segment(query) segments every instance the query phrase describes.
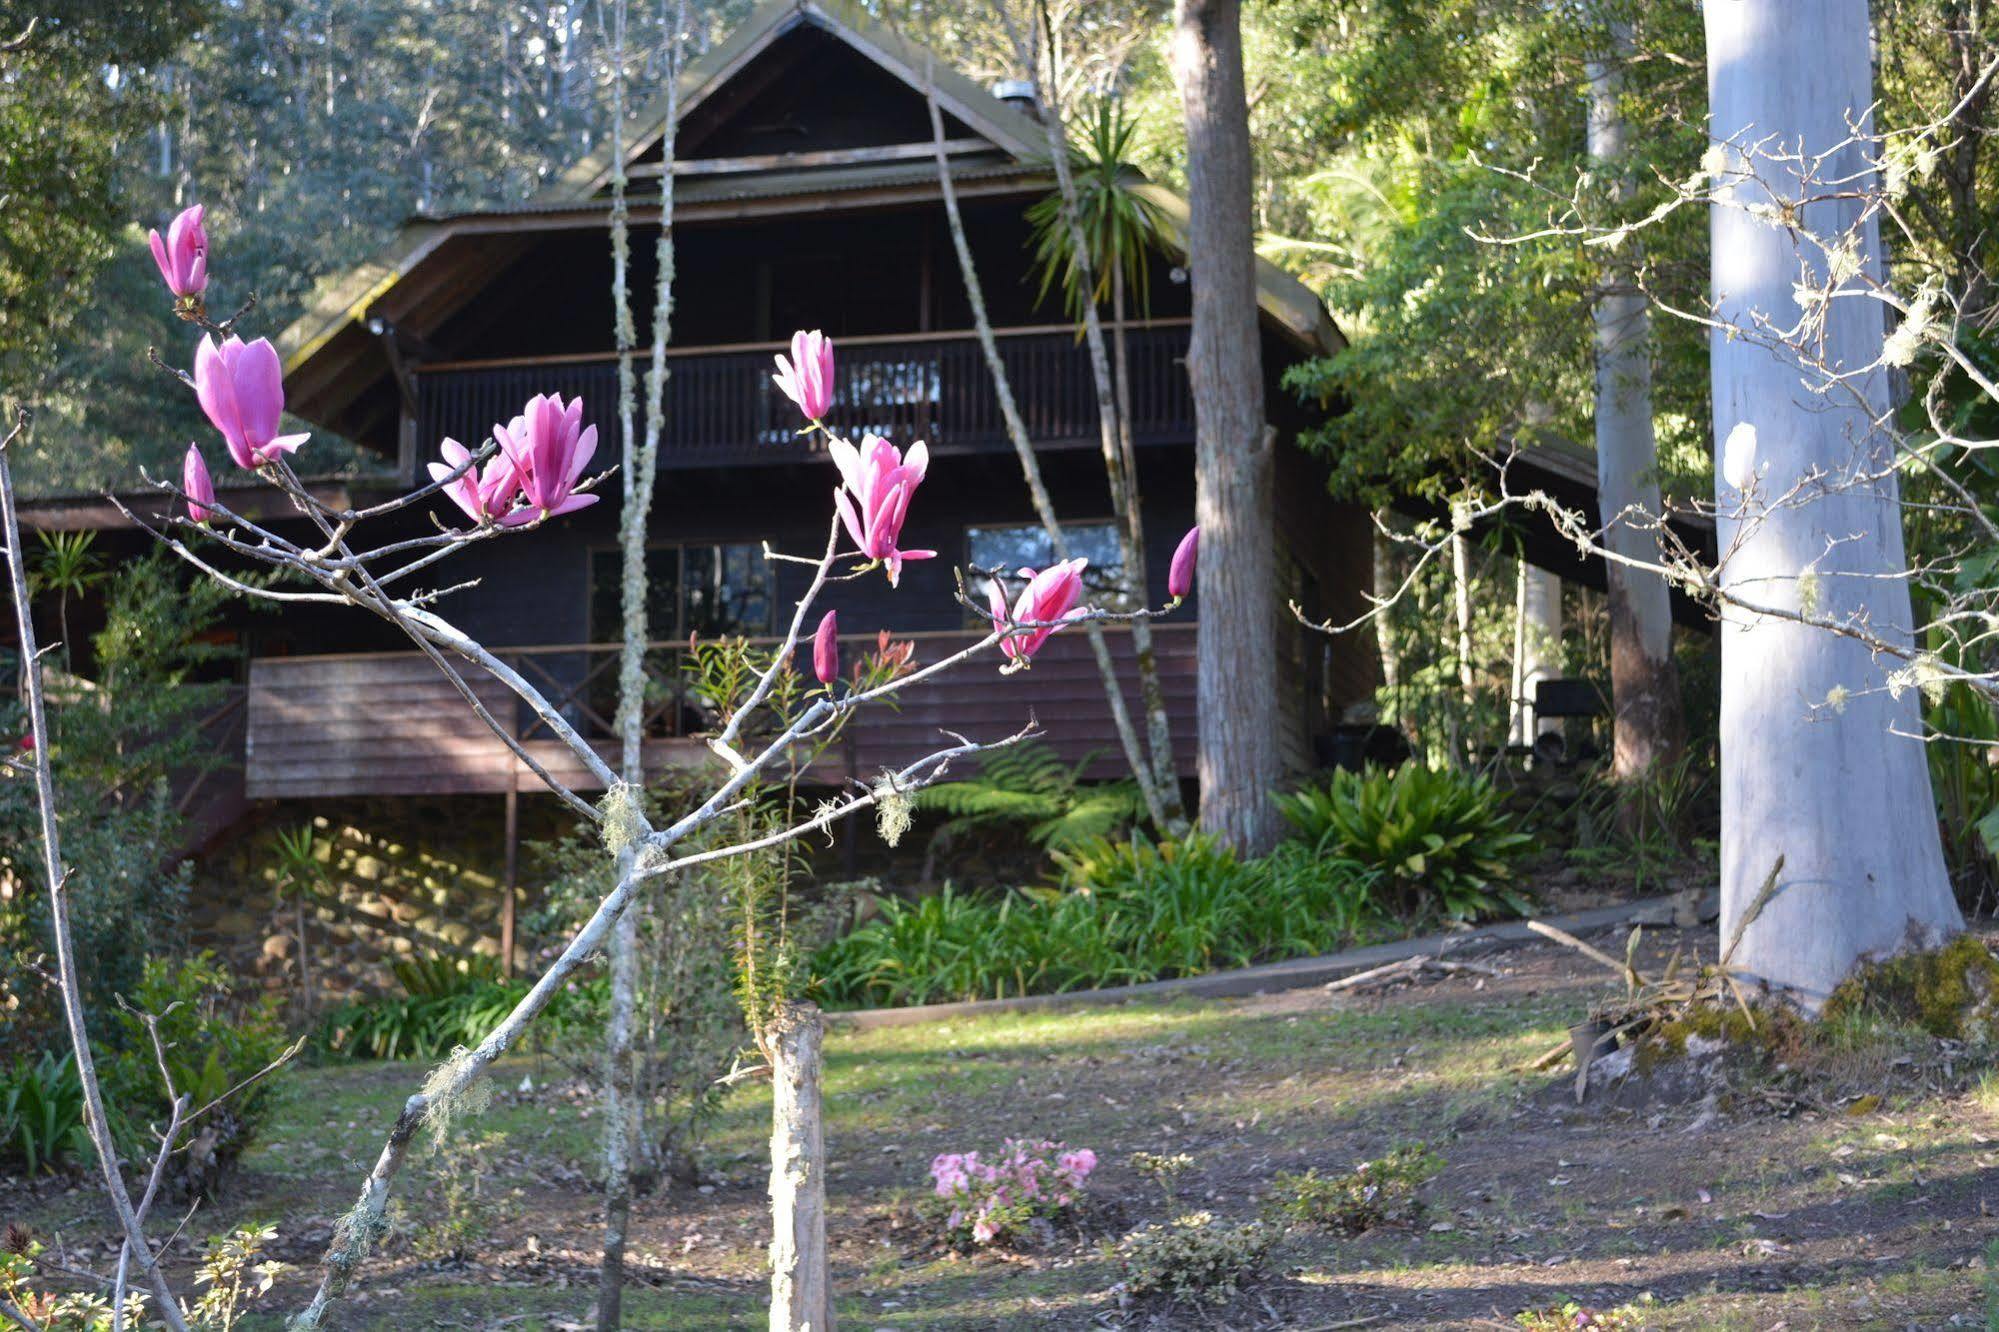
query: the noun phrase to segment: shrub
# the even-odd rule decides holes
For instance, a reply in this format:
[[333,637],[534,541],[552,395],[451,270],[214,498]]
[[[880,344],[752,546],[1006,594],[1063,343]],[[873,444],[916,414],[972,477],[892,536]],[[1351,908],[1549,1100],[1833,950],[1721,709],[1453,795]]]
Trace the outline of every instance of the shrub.
[[1087,1179],[1098,1163],[1094,1152],[1046,1140],[1032,1141],[1008,1139],[995,1161],[984,1161],[978,1152],[941,1154],[930,1165],[935,1195],[946,1212],[943,1222],[949,1242],[959,1245],[987,1245],[1016,1240],[1038,1222],[1053,1222],[1077,1204]]
[[1050,850],[1070,850],[1091,839],[1122,834],[1146,816],[1145,806],[1135,781],[1086,783],[1081,776],[1096,756],[1089,756],[1073,766],[1064,763],[1046,741],[1037,738],[983,755],[977,776],[923,788],[911,797],[916,809],[949,815],[933,834],[926,860],[930,864],[957,839],[975,832],[1019,829],[1033,845]]
[[1273,1193],[1265,1208],[1274,1219],[1320,1226],[1347,1235],[1357,1235],[1385,1223],[1408,1223],[1421,1213],[1422,1206],[1414,1191],[1441,1170],[1444,1161],[1421,1144],[1394,1149],[1388,1156],[1359,1164],[1350,1172],[1323,1177],[1314,1168],[1302,1174],[1281,1172],[1272,1178]]
[[[153,1014],[175,1092],[191,1097],[190,1109],[199,1116],[182,1127],[168,1180],[179,1194],[190,1197],[207,1195],[268,1118],[277,1075],[256,1076],[284,1056],[288,1044],[275,995],[261,995],[247,1004],[233,1001],[234,979],[208,952],[177,961],[149,959],[128,1006],[118,1012],[123,1048],[107,1070],[107,1097],[134,1121],[157,1119],[163,1126],[170,1106],[154,1048],[141,1014]],[[132,1150],[151,1150],[151,1136],[113,1125]]]
[[1517,1326],[1536,1332],[1645,1332],[1647,1311],[1654,1301],[1649,1292],[1633,1302],[1607,1309],[1595,1308],[1570,1300],[1554,1306],[1520,1313],[1515,1319]]
[[[527,981],[502,979],[497,960],[483,957],[463,959],[435,958],[399,960],[391,969],[405,994],[353,1000],[330,1012],[319,1027],[318,1044],[326,1053],[359,1059],[442,1058],[458,1045],[474,1046],[517,1005],[529,989]],[[596,1000],[601,1001],[602,982],[572,987],[557,995],[544,1016],[552,1031],[572,1022]]]
[[914,902],[886,899],[878,917],[819,951],[814,960],[818,994],[828,1003],[889,1005],[1053,992],[1138,982],[1333,950],[1349,941],[1367,919],[1372,874],[1348,861],[1289,852],[1264,861],[1243,862],[1211,839],[1196,835],[1181,841],[1092,841],[1056,856],[1062,887],[1013,890],[996,898],[968,896],[947,885],[941,893]]
[[1389,772],[1371,765],[1359,772],[1335,771],[1327,785],[1276,797],[1280,809],[1306,847],[1319,856],[1337,856],[1378,871],[1387,909],[1402,917],[1464,920],[1497,914],[1524,914],[1530,906],[1526,897],[1509,886],[1515,862],[1534,847],[1531,837],[1517,830],[1490,783],[1478,776],[1408,763]]
[[0,1158],[15,1163],[31,1175],[83,1155],[89,1146],[82,1085],[71,1053],[45,1052],[35,1059],[21,1058],[0,1075]]
[[1156,1184],[1169,1201],[1174,1197],[1179,1178],[1194,1166],[1193,1157],[1185,1153],[1167,1154],[1138,1151],[1127,1157],[1127,1163],[1137,1172]]
[[1179,1216],[1168,1225],[1148,1225],[1125,1236],[1116,1246],[1115,1255],[1122,1268],[1124,1291],[1133,1298],[1162,1297],[1175,1301],[1203,1299],[1218,1302],[1234,1297],[1242,1283],[1260,1271],[1278,1232],[1262,1222],[1233,1223],[1219,1219],[1206,1211]]

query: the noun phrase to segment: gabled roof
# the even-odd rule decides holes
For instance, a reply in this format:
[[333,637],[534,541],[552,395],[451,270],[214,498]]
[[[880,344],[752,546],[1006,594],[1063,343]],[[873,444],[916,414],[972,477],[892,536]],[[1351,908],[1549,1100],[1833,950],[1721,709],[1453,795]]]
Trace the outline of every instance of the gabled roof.
[[[422,330],[462,305],[493,273],[522,254],[534,233],[607,227],[610,149],[587,155],[527,203],[504,209],[412,217],[377,256],[321,284],[302,315],[277,338],[293,410],[313,422],[358,434],[364,421],[380,418],[392,370],[387,349],[367,325],[372,317]],[[851,0],[769,0],[726,39],[686,66],[679,78],[679,119],[683,127],[713,102],[711,120],[756,80],[761,58],[806,28],[832,39],[920,95],[933,83],[948,127],[952,176],[961,195],[1039,193],[1051,187],[1045,130],[1038,121],[876,20]],[[785,211],[789,199],[838,197],[849,206],[933,201],[938,195],[934,158],[907,145],[721,159],[685,151],[675,165],[675,217],[681,222]],[[1319,298],[1288,274],[1259,259],[1259,306],[1294,342],[1307,351],[1332,350],[1342,342]],[[628,170],[656,172],[669,100],[663,92],[625,125]],[[1146,185],[1177,233],[1184,235],[1186,203],[1163,186]],[[636,190],[630,212],[636,225],[657,221],[657,205]]]

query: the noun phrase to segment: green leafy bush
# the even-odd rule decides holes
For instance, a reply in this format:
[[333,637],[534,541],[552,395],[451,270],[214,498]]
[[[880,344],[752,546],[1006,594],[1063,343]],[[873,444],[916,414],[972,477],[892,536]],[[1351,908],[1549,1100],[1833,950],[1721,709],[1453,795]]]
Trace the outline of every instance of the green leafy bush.
[[[105,1066],[106,1095],[128,1122],[112,1125],[125,1151],[146,1152],[154,1145],[141,1126],[149,1122],[166,1123],[171,1104],[159,1069],[162,1058],[176,1094],[188,1096],[193,1117],[181,1130],[168,1182],[185,1197],[207,1196],[267,1121],[282,1069],[265,1072],[285,1056],[289,1042],[281,1020],[277,995],[261,994],[247,1003],[235,999],[236,979],[207,952],[181,960],[149,959],[127,1006],[118,1011],[121,1052]],[[163,1055],[156,1053],[143,1014],[153,1015]]]
[[1211,839],[1197,835],[1181,841],[1092,841],[1056,856],[1062,886],[1013,890],[997,897],[966,895],[952,888],[914,902],[887,898],[878,917],[821,949],[814,959],[816,987],[824,1002],[842,1005],[894,1005],[1041,993],[1133,983],[1334,950],[1349,941],[1366,921],[1372,874],[1349,861],[1285,855],[1245,863]]
[[[520,1002],[530,987],[528,981],[503,979],[496,959],[433,958],[400,960],[391,968],[404,994],[352,1000],[329,1013],[319,1028],[318,1045],[329,1054],[358,1059],[442,1058],[458,1045],[474,1046]],[[538,1026],[544,1033],[574,1020],[601,994],[602,983],[569,987],[554,998]]]
[[1477,776],[1410,763],[1389,771],[1370,765],[1361,772],[1335,771],[1327,785],[1276,797],[1280,810],[1297,831],[1297,839],[1319,856],[1340,857],[1379,871],[1383,908],[1405,919],[1467,920],[1499,914],[1523,914],[1530,908],[1526,896],[1509,885],[1515,863],[1533,848],[1533,838],[1517,830],[1490,783]]
[[1443,1160],[1421,1143],[1396,1149],[1386,1156],[1359,1164],[1352,1171],[1321,1176],[1315,1168],[1300,1174],[1280,1171],[1272,1180],[1273,1191],[1265,1207],[1273,1219],[1324,1227],[1345,1235],[1357,1235],[1382,1224],[1411,1222],[1423,1209],[1415,1191],[1443,1168]]
[[1261,1222],[1229,1222],[1204,1211],[1180,1216],[1168,1225],[1151,1224],[1128,1234],[1117,1243],[1115,1255],[1122,1269],[1125,1292],[1135,1299],[1157,1297],[1175,1301],[1224,1301],[1234,1296],[1243,1282],[1259,1273],[1278,1234],[1275,1229]]
[[24,1057],[0,1073],[0,1157],[31,1175],[81,1156],[89,1149],[83,1093],[73,1054],[67,1053],[58,1058],[51,1050],[31,1059]]

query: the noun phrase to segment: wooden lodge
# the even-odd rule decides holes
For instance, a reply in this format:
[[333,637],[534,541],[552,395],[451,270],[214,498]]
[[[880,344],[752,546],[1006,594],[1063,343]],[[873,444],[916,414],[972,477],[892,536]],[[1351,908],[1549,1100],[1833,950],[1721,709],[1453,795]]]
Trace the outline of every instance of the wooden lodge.
[[[938,549],[939,559],[909,566],[898,591],[878,577],[841,585],[831,595],[854,660],[886,629],[930,661],[979,632],[954,594],[954,567],[1042,564],[1050,557],[1002,423],[946,225],[923,87],[933,65],[947,155],[1003,358],[1071,545],[1100,567],[1117,562],[1087,353],[1055,294],[1039,300],[1025,210],[1052,190],[1045,129],[1032,112],[943,67],[842,0],[775,0],[683,72],[674,166],[676,271],[661,479],[653,510],[650,765],[708,762],[696,735],[716,723],[681,669],[690,636],[774,640],[806,577],[800,566],[765,561],[762,548],[815,553],[824,543],[835,471],[771,381],[772,358],[795,328],[823,328],[838,345],[837,427],[930,443],[934,461],[905,530],[905,544]],[[320,436],[341,435],[382,460],[384,474],[324,482],[330,494],[361,502],[418,485],[446,436],[476,445],[538,391],[581,396],[600,434],[599,464],[617,457],[607,155],[595,154],[517,208],[412,218],[377,258],[332,280],[281,339],[289,408]],[[283,614],[246,612],[232,625],[245,648],[241,696],[225,729],[243,744],[241,792],[216,804],[215,824],[244,802],[353,796],[502,795],[533,790],[533,779],[424,658],[369,616],[339,607],[288,607]],[[439,611],[543,687],[576,726],[609,746],[617,629],[616,483],[598,506],[462,555],[439,581],[478,580],[440,602]],[[1060,752],[1110,775],[1122,766],[1086,637],[1058,634],[1028,672],[1003,677],[989,661],[967,665],[858,720],[822,773],[866,775],[936,748],[940,724],[974,735],[1008,734],[1034,715]],[[1315,614],[1351,613],[1370,577],[1366,515],[1330,501],[1314,464],[1287,439],[1313,419],[1278,382],[1287,366],[1340,345],[1325,308],[1292,278],[1264,266],[1259,297],[1268,407],[1281,436],[1279,504],[1270,521],[1290,597]],[[1183,257],[1169,246],[1151,259],[1148,305],[1125,325],[1153,598],[1163,596],[1166,558],[1193,515],[1193,413],[1185,366],[1190,304]],[[1346,705],[1369,696],[1373,661],[1362,643],[1307,633],[1276,603],[1286,623],[1284,748],[1301,769]],[[634,316],[649,328],[665,97],[629,125]],[[1194,772],[1196,603],[1157,632],[1183,775]],[[145,548],[100,502],[43,501],[26,516],[42,528],[99,528],[115,556]],[[487,701],[566,782],[590,783],[496,683]],[[1185,208],[1168,190],[1144,185],[1176,225]]]

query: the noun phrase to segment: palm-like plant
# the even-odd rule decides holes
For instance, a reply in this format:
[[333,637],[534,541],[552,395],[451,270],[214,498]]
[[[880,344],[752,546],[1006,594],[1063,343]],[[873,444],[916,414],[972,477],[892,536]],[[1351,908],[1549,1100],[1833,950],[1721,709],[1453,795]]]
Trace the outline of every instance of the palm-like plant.
[[1067,311],[1080,327],[1085,302],[1111,302],[1121,344],[1127,290],[1134,295],[1141,314],[1150,308],[1148,256],[1161,245],[1167,222],[1159,203],[1139,189],[1144,178],[1128,161],[1137,126],[1119,100],[1102,98],[1086,121],[1081,141],[1071,145],[1072,172],[1077,192],[1078,217],[1088,251],[1088,290],[1074,251],[1059,191],[1032,204],[1027,214],[1034,236],[1034,260],[1040,275],[1039,300],[1059,282]]
[[309,1013],[316,1007],[308,952],[307,913],[309,900],[323,892],[326,881],[326,870],[319,857],[317,832],[310,822],[291,828],[278,830],[272,834],[270,849],[275,865],[275,885],[279,900],[290,898],[294,911],[295,935],[299,959],[298,982],[301,1007]]

